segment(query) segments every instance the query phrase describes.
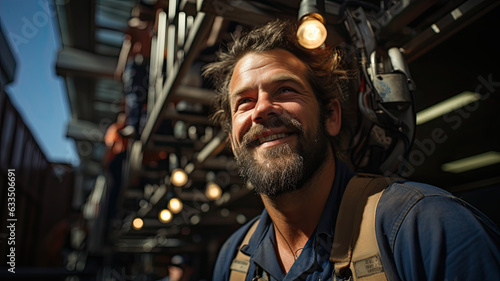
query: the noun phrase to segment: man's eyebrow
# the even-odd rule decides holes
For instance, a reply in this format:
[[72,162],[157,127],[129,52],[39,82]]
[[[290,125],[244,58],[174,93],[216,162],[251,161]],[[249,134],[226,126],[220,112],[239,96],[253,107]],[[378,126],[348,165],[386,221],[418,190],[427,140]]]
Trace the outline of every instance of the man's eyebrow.
[[238,89],[232,93],[229,93],[229,97],[231,101],[232,100],[237,97],[242,95],[246,92],[251,91],[253,87],[251,86],[248,86]]
[[279,74],[275,76],[271,79],[271,83],[285,83],[289,82],[293,83],[297,85],[302,89],[299,89],[303,91],[307,90],[307,87],[304,83],[305,77],[301,77],[297,75],[288,73],[282,73],[284,74]]
[[[283,74],[279,74],[275,75],[270,79],[269,84],[275,84],[286,83],[288,82],[293,83],[299,86],[301,91],[307,91],[307,87],[302,80],[306,79],[294,74],[286,73],[281,73]],[[232,100],[237,97],[243,95],[245,92],[250,91],[254,88],[250,85],[251,86],[246,86],[239,89],[238,89],[229,95],[230,100]]]

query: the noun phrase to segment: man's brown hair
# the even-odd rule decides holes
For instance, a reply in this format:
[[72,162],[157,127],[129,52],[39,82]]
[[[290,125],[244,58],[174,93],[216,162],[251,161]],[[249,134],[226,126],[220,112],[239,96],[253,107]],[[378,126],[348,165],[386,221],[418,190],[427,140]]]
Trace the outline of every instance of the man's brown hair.
[[300,46],[296,36],[296,31],[298,26],[296,21],[277,19],[251,31],[235,39],[225,52],[220,50],[217,54],[217,60],[204,67],[204,76],[211,80],[219,93],[214,104],[215,109],[211,119],[229,133],[231,126],[231,114],[229,96],[229,87],[232,74],[237,63],[246,54],[254,52],[258,53],[276,49],[283,49],[293,54],[305,64],[307,69],[307,78],[319,103],[322,120],[329,111],[327,107],[333,99],[343,100],[343,94],[341,82],[346,76],[346,72],[340,68],[341,61],[339,52],[328,47],[309,50]]

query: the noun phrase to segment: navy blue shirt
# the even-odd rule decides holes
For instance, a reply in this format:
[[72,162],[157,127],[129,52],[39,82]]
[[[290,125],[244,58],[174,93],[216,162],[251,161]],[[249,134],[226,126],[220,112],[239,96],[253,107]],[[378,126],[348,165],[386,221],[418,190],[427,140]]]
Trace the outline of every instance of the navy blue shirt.
[[[376,232],[383,265],[389,280],[500,280],[500,231],[488,218],[466,203],[439,188],[415,182],[393,183],[383,194],[377,207],[376,222]],[[282,271],[274,250],[275,241],[274,228],[266,209],[262,212],[258,225],[247,246],[242,247],[242,252],[250,256],[250,265],[246,280],[251,281],[257,272],[266,271],[271,280],[331,280],[334,267],[329,259],[337,215],[343,193],[350,179],[355,175],[344,162],[336,161],[335,181],[317,227],[294,264],[286,275]],[[257,217],[235,232],[222,246],[214,270],[213,281],[229,280],[230,266],[247,231]]]

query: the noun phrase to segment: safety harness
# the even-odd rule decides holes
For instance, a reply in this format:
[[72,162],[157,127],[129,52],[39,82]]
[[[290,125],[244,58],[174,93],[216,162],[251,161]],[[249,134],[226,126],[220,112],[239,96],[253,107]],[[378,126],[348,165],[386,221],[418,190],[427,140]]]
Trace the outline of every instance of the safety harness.
[[[401,181],[401,179],[384,177],[377,175],[359,173],[349,181],[344,193],[337,218],[334,237],[330,257],[330,261],[334,263],[334,275],[341,280],[382,281],[387,280],[380,256],[375,229],[375,219],[377,204],[385,188],[395,181]],[[247,233],[240,245],[239,250],[231,265],[230,281],[245,281],[250,264],[250,257],[240,251],[243,246],[247,245],[260,220],[256,220]],[[267,273],[263,272],[258,280],[269,280]]]

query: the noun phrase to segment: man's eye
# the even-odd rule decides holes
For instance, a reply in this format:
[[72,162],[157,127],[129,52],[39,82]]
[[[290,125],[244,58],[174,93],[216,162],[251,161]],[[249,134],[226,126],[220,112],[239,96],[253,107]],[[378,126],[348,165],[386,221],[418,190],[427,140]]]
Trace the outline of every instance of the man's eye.
[[292,88],[286,87],[283,88],[280,88],[278,92],[278,93],[282,94],[280,93],[294,92],[298,92]]
[[237,101],[236,108],[234,109],[240,109],[245,106],[246,106],[254,101],[252,100],[254,99],[248,98],[241,98],[241,99]]
[[241,105],[242,104],[247,103],[253,101],[249,98],[244,98],[240,99],[238,103]]

